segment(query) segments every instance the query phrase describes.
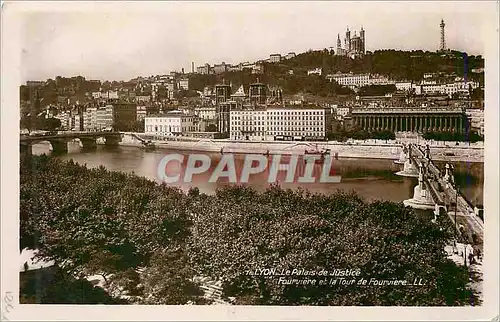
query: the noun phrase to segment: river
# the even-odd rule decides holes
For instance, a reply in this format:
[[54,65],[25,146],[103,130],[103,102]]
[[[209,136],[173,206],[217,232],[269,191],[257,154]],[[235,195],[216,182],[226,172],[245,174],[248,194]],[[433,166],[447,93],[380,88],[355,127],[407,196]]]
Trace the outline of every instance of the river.
[[[400,165],[394,164],[392,160],[376,159],[362,159],[342,158],[333,162],[333,168],[336,174],[342,176],[341,183],[321,183],[317,181],[313,183],[288,183],[280,182],[281,187],[295,189],[299,186],[314,193],[323,193],[327,194],[339,189],[348,190],[353,190],[367,200],[383,200],[399,202],[412,197],[414,187],[417,183],[416,178],[407,178],[394,175],[394,173],[400,170]],[[122,146],[116,147],[108,147],[100,145],[93,151],[82,151],[78,142],[69,142],[68,147],[68,153],[55,156],[63,160],[71,159],[80,164],[85,164],[89,167],[103,166],[112,171],[121,171],[135,174],[159,181],[158,174],[158,166],[162,158],[168,153],[177,153],[188,157],[189,151],[173,151],[164,149],[148,152],[139,148]],[[476,163],[456,162],[455,167],[457,171],[456,179],[460,186],[461,192],[475,205],[483,205],[483,190],[484,172],[483,163]],[[203,193],[211,194],[219,187],[229,184],[226,179],[212,183],[208,182],[209,174],[215,167],[221,156],[217,153],[206,153],[213,160],[209,171],[204,174],[194,175],[191,183],[182,182],[170,184],[186,191],[192,187],[196,187]],[[269,185],[267,181],[268,173],[264,172],[259,174],[251,175],[248,184],[260,190],[265,189]],[[50,154],[50,143],[40,143],[33,146],[33,154]],[[237,168],[243,164],[244,156],[235,155],[235,164]],[[314,166],[314,171],[318,171],[322,166],[318,164]],[[443,164],[437,163],[438,167],[444,168]]]

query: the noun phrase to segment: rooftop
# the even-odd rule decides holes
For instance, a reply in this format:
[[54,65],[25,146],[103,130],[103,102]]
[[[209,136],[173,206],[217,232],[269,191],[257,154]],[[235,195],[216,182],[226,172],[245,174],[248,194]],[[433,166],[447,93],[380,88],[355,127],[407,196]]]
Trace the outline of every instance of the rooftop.
[[464,112],[462,108],[437,107],[391,107],[377,108],[357,107],[352,108],[352,114],[390,114],[399,113],[410,114],[419,113],[430,114],[434,113],[447,114],[455,114]]

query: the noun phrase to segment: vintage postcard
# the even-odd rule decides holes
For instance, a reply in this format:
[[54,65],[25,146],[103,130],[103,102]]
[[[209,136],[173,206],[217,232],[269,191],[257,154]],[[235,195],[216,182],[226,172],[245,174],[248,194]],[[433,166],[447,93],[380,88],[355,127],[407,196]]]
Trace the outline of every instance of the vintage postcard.
[[499,65],[498,2],[433,1],[429,2],[174,2],[4,2],[2,6],[2,282],[2,320],[336,320],[447,319],[498,320],[498,213]]

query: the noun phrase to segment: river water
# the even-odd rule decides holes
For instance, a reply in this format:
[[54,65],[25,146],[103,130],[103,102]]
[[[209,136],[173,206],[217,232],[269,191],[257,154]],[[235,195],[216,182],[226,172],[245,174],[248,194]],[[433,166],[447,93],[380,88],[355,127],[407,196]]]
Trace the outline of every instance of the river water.
[[[281,171],[278,176],[279,186],[294,189],[301,187],[315,193],[322,193],[327,194],[339,189],[348,190],[353,190],[367,200],[383,200],[399,202],[412,197],[414,188],[418,179],[395,176],[394,173],[400,170],[400,165],[394,164],[392,160],[374,159],[362,159],[342,158],[338,160],[333,160],[332,171],[341,176],[341,183],[320,183],[318,179],[313,183],[283,183],[285,174]],[[97,150],[91,151],[81,150],[78,142],[70,142],[68,145],[69,153],[56,156],[63,160],[71,159],[80,164],[85,164],[89,167],[103,166],[112,171],[121,171],[135,174],[159,181],[158,172],[159,163],[165,155],[173,153],[184,155],[186,160],[190,153],[186,151],[174,151],[163,149],[149,152],[139,148],[122,146],[114,147],[98,146]],[[483,204],[483,186],[484,174],[483,163],[473,163],[459,162],[454,164],[457,172],[456,180],[460,186],[461,191],[473,205]],[[197,187],[201,192],[211,194],[219,187],[229,184],[227,179],[222,178],[213,183],[208,182],[211,173],[222,156],[217,153],[204,153],[210,156],[212,162],[210,168],[206,173],[193,176],[193,180],[189,183],[179,182],[170,184],[186,191],[192,187]],[[268,171],[250,176],[248,184],[260,190],[267,188]],[[33,154],[51,154],[49,143],[40,143],[33,146]],[[244,155],[235,155],[235,166],[238,170],[244,162]],[[322,169],[322,165],[315,164],[313,173],[317,174]],[[304,167],[300,168],[302,160],[297,168],[297,172],[303,171]],[[444,169],[444,165],[438,162],[437,166]],[[281,163],[287,163],[285,157]]]

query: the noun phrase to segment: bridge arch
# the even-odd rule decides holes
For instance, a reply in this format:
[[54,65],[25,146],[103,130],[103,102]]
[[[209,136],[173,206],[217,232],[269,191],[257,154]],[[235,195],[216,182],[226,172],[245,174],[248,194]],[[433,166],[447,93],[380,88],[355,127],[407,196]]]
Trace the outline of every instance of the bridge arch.
[[112,146],[118,145],[122,138],[123,134],[116,132],[79,132],[67,133],[68,132],[45,136],[21,136],[20,141],[20,152],[32,154],[32,145],[42,142],[49,142],[52,148],[53,153],[68,152],[68,142],[77,139],[81,144],[83,148],[90,149],[96,148],[97,143],[96,141],[102,137],[105,141],[105,145]]

